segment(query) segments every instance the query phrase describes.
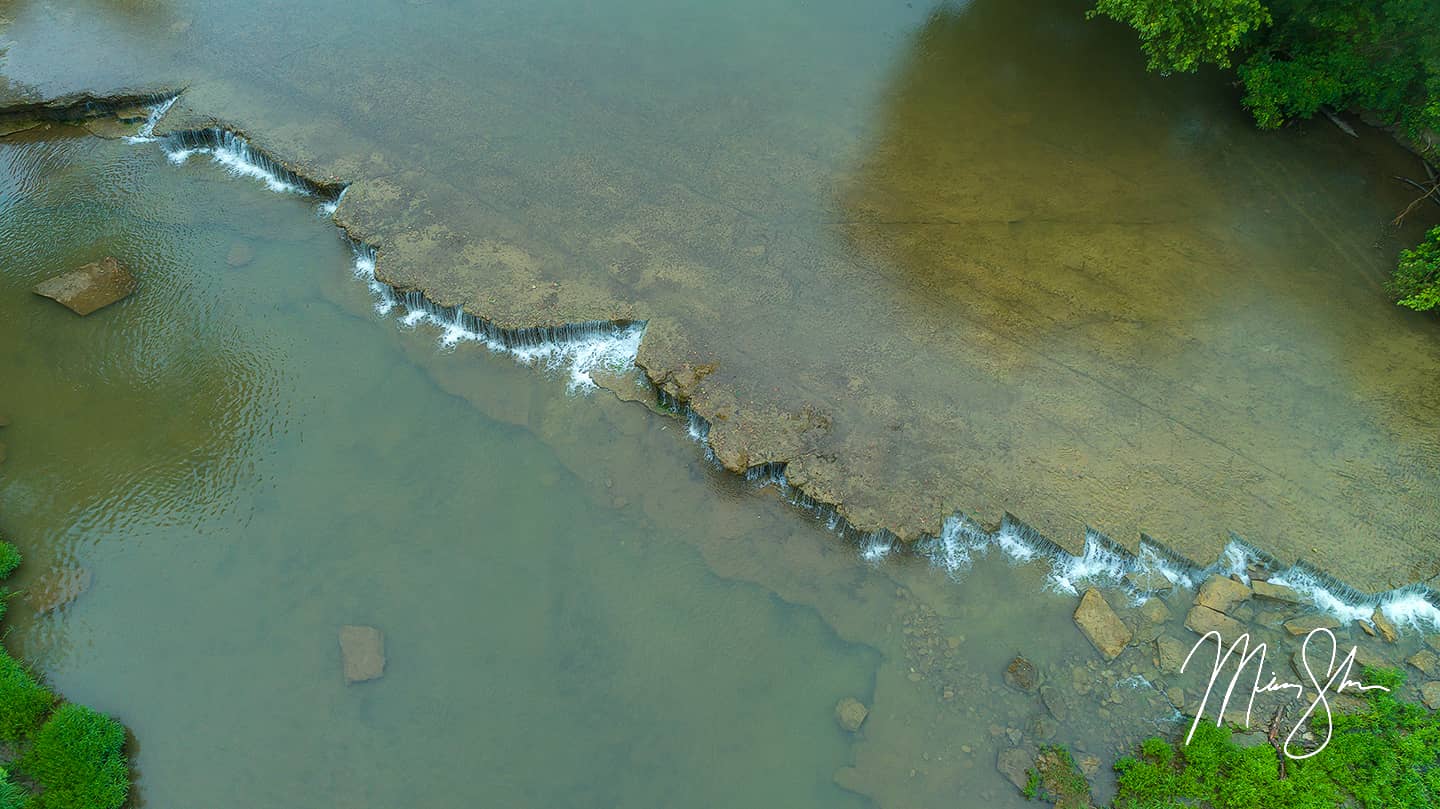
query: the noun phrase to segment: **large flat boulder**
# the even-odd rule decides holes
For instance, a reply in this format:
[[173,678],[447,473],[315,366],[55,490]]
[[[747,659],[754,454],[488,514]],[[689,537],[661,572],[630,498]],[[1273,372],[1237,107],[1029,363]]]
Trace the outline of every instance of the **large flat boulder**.
[[84,316],[127,297],[135,290],[136,278],[113,257],[106,257],[100,261],[85,265],[75,270],[46,280],[34,287],[34,293],[54,300],[66,306],[79,315]]
[[1194,603],[1222,613],[1228,613],[1241,603],[1250,599],[1253,594],[1249,586],[1219,574],[1210,576],[1202,585],[1195,598]]
[[1111,608],[1097,589],[1091,588],[1085,592],[1074,615],[1074,620],[1083,633],[1107,660],[1113,659],[1120,654],[1132,638],[1132,632]]
[[382,676],[386,660],[384,650],[383,632],[374,627],[369,626],[347,625],[340,628],[339,639],[342,652],[344,673],[347,684],[372,680]]
[[1227,644],[1232,642],[1246,631],[1241,623],[1228,615],[1205,606],[1196,604],[1188,613],[1185,622],[1185,626],[1200,635],[1204,635],[1212,631],[1218,632],[1222,640]]

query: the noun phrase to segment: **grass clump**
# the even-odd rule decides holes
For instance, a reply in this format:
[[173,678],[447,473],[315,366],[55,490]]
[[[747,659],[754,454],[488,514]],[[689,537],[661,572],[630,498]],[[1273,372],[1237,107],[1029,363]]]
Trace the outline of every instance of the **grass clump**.
[[125,732],[118,722],[85,706],[66,703],[54,712],[38,733],[33,744],[21,759],[21,766],[43,789],[32,805],[36,809],[116,809],[124,804],[129,791],[129,775],[123,752]]
[[12,781],[4,768],[0,768],[0,809],[26,809],[29,805],[29,795],[22,787]]
[[[59,702],[58,698],[39,683],[26,667],[0,647],[0,809],[118,809],[125,804],[129,790],[129,772],[124,754],[125,732],[120,723],[85,706]],[[22,560],[13,545],[0,540],[0,580],[12,573]],[[32,795],[23,785],[11,779],[7,765],[31,779],[40,791]],[[9,593],[0,587],[0,618]],[[15,760],[5,761],[7,754]]]
[[[1232,741],[1230,730],[1202,722],[1188,745],[1151,737],[1141,745],[1136,756],[1117,760],[1118,788],[1114,809],[1190,809],[1197,806],[1215,809],[1333,809],[1338,806],[1365,809],[1429,809],[1440,805],[1440,715],[1379,690],[1367,692],[1367,708],[1358,712],[1333,716],[1333,734],[1325,750],[1309,759],[1281,761],[1280,754],[1270,746],[1243,747]],[[1367,668],[1364,681],[1394,688],[1404,682],[1401,673]]]

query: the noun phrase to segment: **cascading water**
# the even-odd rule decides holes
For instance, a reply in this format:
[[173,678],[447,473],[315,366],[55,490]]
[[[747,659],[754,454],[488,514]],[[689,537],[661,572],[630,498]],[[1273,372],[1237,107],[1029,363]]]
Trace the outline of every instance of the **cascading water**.
[[[1061,593],[1075,594],[1081,585],[1095,584],[1126,589],[1139,602],[1150,595],[1128,583],[1141,575],[1161,575],[1174,586],[1191,587],[1213,573],[1248,578],[1250,569],[1266,569],[1270,581],[1293,588],[1322,610],[1345,620],[1366,620],[1377,608],[1399,625],[1423,629],[1440,628],[1440,595],[1420,584],[1377,595],[1363,593],[1301,562],[1287,567],[1235,536],[1215,563],[1205,568],[1188,561],[1143,534],[1136,554],[1096,531],[1088,530],[1082,554],[1072,554],[1008,513],[993,532],[959,512],[946,519],[939,534],[907,545],[889,531],[860,531],[833,505],[816,501],[787,483],[784,463],[765,463],[748,468],[744,477],[762,487],[773,487],[791,504],[813,515],[830,529],[855,544],[862,558],[877,564],[896,553],[917,553],[954,577],[969,570],[975,557],[996,548],[1015,564],[1043,558],[1051,563],[1050,586]],[[448,347],[464,341],[481,342],[494,351],[507,353],[523,364],[568,371],[570,391],[594,388],[593,371],[626,372],[633,368],[646,323],[595,321],[509,330],[455,307],[440,306],[417,291],[398,291],[376,277],[376,252],[367,245],[355,244],[354,275],[370,287],[378,315],[404,309],[399,322],[410,327],[426,321],[441,329],[440,344]],[[182,163],[194,154],[205,153],[235,175],[258,179],[273,191],[317,197],[319,216],[335,216],[344,187],[319,185],[286,168],[229,130],[209,129],[155,137],[154,129],[176,100],[173,96],[154,107],[132,143],[160,142],[171,162]],[[688,435],[705,447],[706,457],[715,460],[709,444],[710,424],[682,402],[659,390],[660,404],[686,420]]]

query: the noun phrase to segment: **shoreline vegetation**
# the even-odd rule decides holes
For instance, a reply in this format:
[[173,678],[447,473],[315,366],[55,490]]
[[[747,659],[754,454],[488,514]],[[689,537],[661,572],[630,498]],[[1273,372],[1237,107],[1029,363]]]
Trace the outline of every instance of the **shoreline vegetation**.
[[[1426,0],[1218,0],[1200,3],[1174,3],[1169,0],[1098,0],[1086,17],[1108,17],[1136,29],[1149,70],[1163,74],[1196,72],[1203,64],[1234,71],[1244,104],[1260,129],[1274,129],[1296,120],[1323,114],[1353,138],[1356,132],[1335,114],[1348,111],[1367,123],[1387,130],[1421,158],[1428,178],[1423,182],[1396,176],[1422,193],[1393,220],[1395,225],[1428,200],[1440,205],[1440,179],[1431,166],[1440,156],[1440,3]],[[1389,290],[1400,305],[1417,311],[1440,310],[1440,227],[1429,230],[1418,246],[1402,251]]]
[[[1325,752],[1301,761],[1284,757],[1277,732],[1236,734],[1230,727],[1201,721],[1188,745],[1183,740],[1183,728],[1173,740],[1157,736],[1143,741],[1132,754],[1118,759],[1113,766],[1117,774],[1116,795],[1104,809],[1338,809],[1428,809],[1440,801],[1440,714],[1381,690],[1367,692],[1359,709],[1334,714],[1334,731]],[[1058,809],[1087,809],[1095,805],[1087,781],[1067,748],[1054,746],[1043,748],[1027,772],[1028,780],[1022,791],[1026,798],[1045,801]],[[1405,674],[1391,669],[1366,667],[1362,680],[1398,689]]]
[[[129,765],[124,753],[126,731],[118,721],[85,706],[67,702],[44,686],[25,665],[0,647],[0,809],[118,809],[126,803],[130,790]],[[23,560],[14,545],[0,539],[0,581],[8,578]],[[0,585],[0,619],[13,592]]]

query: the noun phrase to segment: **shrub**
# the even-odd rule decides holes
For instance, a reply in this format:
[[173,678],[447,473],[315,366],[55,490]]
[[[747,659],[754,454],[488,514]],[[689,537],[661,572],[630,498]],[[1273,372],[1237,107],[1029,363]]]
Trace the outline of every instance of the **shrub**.
[[1440,308],[1440,227],[1436,227],[1429,232],[1418,246],[1401,251],[1399,262],[1392,279],[1391,288],[1398,298],[1401,305],[1420,311],[1425,311]]
[[[1335,715],[1331,743],[1320,755],[1302,761],[1286,760],[1282,779],[1279,755],[1271,746],[1242,747],[1231,740],[1230,730],[1201,722],[1188,746],[1153,737],[1142,745],[1137,756],[1116,761],[1118,791],[1114,806],[1118,809],[1179,809],[1196,806],[1217,809],[1331,809],[1342,806],[1370,809],[1428,809],[1440,804],[1440,717],[1416,704],[1401,702],[1387,692],[1367,692],[1368,708],[1357,713]],[[1361,680],[1395,688],[1404,679],[1396,672],[1367,669]]]
[[119,809],[126,801],[129,790],[127,763],[123,755],[125,732],[118,722],[85,706],[66,704],[58,708],[37,734],[31,748],[22,756],[21,766],[43,789],[33,803],[33,809]]
[[0,742],[13,745],[31,736],[38,728],[54,702],[54,696],[39,684],[19,662],[0,649]]

